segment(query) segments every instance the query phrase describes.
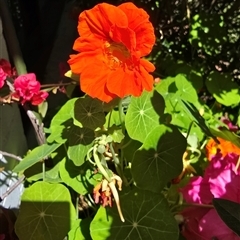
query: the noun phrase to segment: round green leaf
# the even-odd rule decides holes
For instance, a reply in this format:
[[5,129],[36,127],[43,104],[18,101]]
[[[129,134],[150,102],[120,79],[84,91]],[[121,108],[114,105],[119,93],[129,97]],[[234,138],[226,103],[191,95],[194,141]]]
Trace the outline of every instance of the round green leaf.
[[178,130],[176,127],[168,127],[161,125],[152,130],[144,142],[141,148],[135,152],[134,158],[132,162],[132,168],[131,168],[133,177],[138,187],[142,189],[148,190],[160,193],[167,183],[169,181],[180,174],[182,170],[182,158],[183,154],[186,149],[186,140]]
[[174,78],[176,78],[175,83],[178,90],[177,92],[181,99],[188,101],[192,103],[197,103],[198,101],[198,96],[196,91],[193,86],[191,82],[188,81],[184,75],[180,74],[179,74]]
[[133,97],[130,104],[125,118],[126,128],[130,137],[141,142],[143,142],[149,133],[152,129],[159,125],[160,120],[160,116],[163,115],[165,106],[163,97],[156,91],[148,92],[144,91],[140,97]]
[[177,240],[178,238],[178,226],[175,220],[169,210],[167,200],[160,194],[155,194],[151,192],[136,189],[121,197],[120,198],[123,215],[125,219],[124,224],[120,219],[116,207],[110,208],[106,208],[100,207],[90,226],[91,235],[93,240],[135,240],[140,239],[145,240],[149,239],[156,240],[154,239]]
[[80,166],[79,167],[74,165],[72,161],[64,159],[60,164],[59,168],[61,179],[69,186],[73,189],[80,194],[85,194],[92,191],[93,187],[99,182],[97,180],[101,179],[101,176],[98,174],[94,174],[94,172],[91,167],[89,163],[87,162]]
[[62,240],[66,236],[70,229],[76,217],[75,209],[71,202],[71,197],[69,192],[67,188],[60,184],[52,184],[44,182],[37,182],[27,189],[24,192],[21,199],[21,203],[20,210],[15,226],[16,233],[20,240],[44,240],[48,239],[57,240]]
[[94,131],[88,128],[82,128],[72,125],[70,131],[69,130],[68,141],[69,145],[67,153],[68,153],[68,157],[73,161],[76,166],[79,166],[83,164],[85,160],[85,157],[88,151],[91,147],[94,139]]
[[240,104],[240,89],[237,83],[233,82],[232,79],[231,75],[227,74],[221,74],[217,72],[212,72],[208,77],[206,83],[207,88],[210,93],[213,94],[214,98],[220,103],[226,106],[230,106],[238,104]]
[[[103,111],[103,106],[101,102],[98,100],[87,96],[83,98],[79,98],[75,103],[74,110],[74,117],[76,121],[78,121],[84,127],[86,127],[94,130],[99,127],[103,126],[105,122],[105,115]],[[75,120],[74,122],[75,125]]]

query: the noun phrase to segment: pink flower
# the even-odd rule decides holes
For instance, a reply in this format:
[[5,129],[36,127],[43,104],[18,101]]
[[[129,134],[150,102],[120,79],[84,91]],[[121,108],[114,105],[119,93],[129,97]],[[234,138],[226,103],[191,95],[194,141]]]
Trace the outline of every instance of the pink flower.
[[31,73],[27,74],[21,75],[15,79],[14,84],[15,92],[13,93],[13,97],[20,100],[22,104],[23,104],[28,101],[31,102],[32,105],[38,105],[44,101],[48,96],[48,93],[43,91],[40,91],[40,84],[36,79],[36,78],[35,74]]
[[[203,177],[192,177],[189,183],[185,187],[180,190],[182,192],[183,196],[187,203],[208,204],[212,204],[212,198],[221,198],[240,203],[240,175],[238,171],[234,171],[233,165],[235,165],[231,155],[226,155],[226,158],[213,158],[206,170]],[[184,217],[186,223],[182,232],[183,236],[187,239],[192,240],[210,240],[215,238],[219,240],[235,240],[240,239],[221,219],[214,208],[209,208],[198,206],[200,207],[190,207],[183,210],[182,214]]]
[[5,73],[1,67],[0,68],[0,88],[2,88],[4,84],[7,77],[7,74]]

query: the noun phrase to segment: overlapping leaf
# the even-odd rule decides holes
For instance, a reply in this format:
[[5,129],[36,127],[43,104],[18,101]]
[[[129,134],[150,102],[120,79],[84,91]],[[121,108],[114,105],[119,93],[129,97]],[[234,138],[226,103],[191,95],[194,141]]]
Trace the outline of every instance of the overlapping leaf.
[[68,157],[73,161],[76,166],[79,166],[83,164],[85,160],[85,157],[88,151],[91,147],[95,136],[94,135],[94,131],[88,128],[82,128],[72,125],[69,131],[68,137],[68,141],[69,145],[67,152],[68,153]]
[[160,125],[152,130],[145,140],[141,148],[135,152],[134,158],[132,162],[132,173],[134,180],[139,188],[151,191],[160,193],[167,183],[169,181],[180,174],[182,170],[182,158],[183,154],[186,149],[186,139],[182,135],[177,129],[176,127],[168,127],[164,125]]
[[93,240],[114,240],[112,239],[121,240],[151,239],[153,240],[157,239],[166,240],[178,240],[178,227],[176,222],[169,210],[167,200],[160,194],[154,194],[154,193],[137,189],[135,189],[125,195],[120,196],[122,209],[125,222],[121,222],[116,207],[110,208],[106,208],[100,207],[90,226],[91,235]]
[[67,234],[75,220],[75,209],[72,204],[70,194],[67,188],[60,184],[52,184],[44,182],[37,182],[27,189],[24,192],[21,199],[21,203],[20,210],[15,226],[16,232],[20,240],[43,240],[47,239],[62,240]]
[[94,130],[99,127],[103,126],[105,122],[105,116],[103,110],[103,106],[101,102],[99,100],[91,98],[87,96],[83,98],[79,98],[75,103],[74,108],[74,124],[80,126],[86,127],[91,129]]
[[130,104],[125,118],[126,128],[130,137],[141,142],[143,142],[151,130],[159,125],[161,115],[163,115],[165,106],[163,97],[156,91],[148,92],[145,91],[140,97],[133,97]]
[[47,157],[59,147],[63,144],[61,143],[55,143],[51,145],[45,144],[42,145],[37,147],[30,152],[13,170],[13,171],[18,172],[23,171],[38,162],[43,160]]

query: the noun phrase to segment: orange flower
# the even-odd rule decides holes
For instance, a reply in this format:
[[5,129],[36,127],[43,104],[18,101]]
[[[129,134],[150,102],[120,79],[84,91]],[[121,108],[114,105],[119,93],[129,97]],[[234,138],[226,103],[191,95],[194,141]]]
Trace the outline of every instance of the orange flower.
[[81,75],[80,84],[83,91],[93,98],[97,98],[105,102],[108,102],[117,97],[122,98],[127,95],[140,96],[144,89],[148,91],[152,89],[154,81],[152,76],[148,73],[155,70],[154,65],[142,58],[150,53],[155,42],[155,38],[153,26],[149,21],[149,15],[142,9],[138,8],[132,3],[126,3],[122,4],[117,7],[106,3],[102,3],[89,10],[82,12],[79,17],[78,31],[80,35],[76,40],[74,44],[73,49],[81,53],[71,55],[68,62],[73,73]]
[[232,153],[234,153],[238,155],[240,155],[240,148],[239,148],[231,142],[221,138],[217,137],[217,138],[220,143],[220,144],[217,143],[213,140],[215,139],[210,139],[206,146],[206,155],[208,160],[211,160],[216,154],[221,153],[221,154],[224,158],[227,154]]

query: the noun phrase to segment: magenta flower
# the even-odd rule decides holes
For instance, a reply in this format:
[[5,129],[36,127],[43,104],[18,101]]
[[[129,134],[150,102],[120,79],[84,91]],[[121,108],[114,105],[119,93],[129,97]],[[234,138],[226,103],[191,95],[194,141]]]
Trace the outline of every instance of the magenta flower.
[[[212,198],[221,198],[240,203],[240,176],[238,171],[234,171],[232,157],[232,155],[226,155],[226,158],[213,158],[207,168],[203,177],[192,177],[189,183],[185,187],[180,190],[182,192],[183,196],[187,203],[208,204],[212,204]],[[209,240],[213,239],[224,240],[239,240],[240,238],[230,229],[227,226],[221,219],[214,208],[199,206],[195,206],[184,209],[182,213],[185,219],[185,225],[182,232],[183,236],[188,240]]]
[[27,74],[21,75],[15,79],[14,84],[15,91],[12,96],[17,99],[19,99],[22,104],[24,104],[26,102],[31,102],[32,105],[38,105],[44,101],[48,96],[48,93],[43,91],[40,91],[40,84],[36,79],[36,78],[35,74],[31,73]]

